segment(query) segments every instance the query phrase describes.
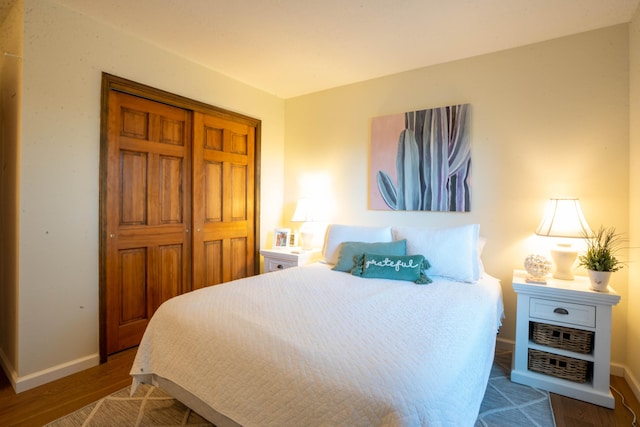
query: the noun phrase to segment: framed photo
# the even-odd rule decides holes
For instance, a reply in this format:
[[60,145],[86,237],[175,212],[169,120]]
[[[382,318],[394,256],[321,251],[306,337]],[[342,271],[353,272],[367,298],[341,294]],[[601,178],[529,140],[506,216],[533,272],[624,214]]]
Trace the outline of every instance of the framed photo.
[[299,234],[293,231],[290,233],[289,242],[289,246],[292,247],[296,247],[299,245],[299,241],[298,236]]
[[276,228],[274,231],[274,235],[273,248],[285,248],[289,246],[290,232],[290,228]]

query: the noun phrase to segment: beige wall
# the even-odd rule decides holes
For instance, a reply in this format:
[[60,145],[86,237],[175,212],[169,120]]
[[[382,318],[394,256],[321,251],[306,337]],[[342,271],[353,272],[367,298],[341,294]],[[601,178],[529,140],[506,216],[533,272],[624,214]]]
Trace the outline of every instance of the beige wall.
[[261,207],[261,241],[265,240],[264,234],[281,218],[283,177],[284,101],[204,68],[119,31],[45,0],[25,0],[24,94],[20,176],[20,228],[18,328],[18,359],[15,367],[19,378],[29,381],[66,369],[65,364],[81,367],[95,363],[98,350],[98,224],[100,84],[103,71],[262,120],[262,148],[261,191],[263,203]]
[[627,325],[628,323],[626,361],[633,375],[627,377],[628,382],[632,382],[636,395],[640,397],[640,276],[640,7],[633,18],[630,28],[630,161],[630,190],[629,194],[630,206],[630,221],[629,244],[631,248],[629,256],[630,261],[629,268],[629,286],[627,298],[629,307]]
[[[511,286],[512,269],[521,268],[524,257],[538,248],[540,238],[533,237],[547,199],[556,196],[580,197],[587,218],[592,226],[611,225],[627,233],[629,211],[628,118],[628,33],[626,24],[570,37],[408,72],[286,100],[285,193],[285,222],[293,209],[296,198],[307,191],[301,181],[308,174],[332,177],[325,184],[336,205],[329,222],[361,224],[451,225],[465,223],[481,223],[481,234],[488,238],[484,258],[486,269],[502,281],[507,316],[499,336],[513,340],[515,329],[515,296]],[[367,209],[369,137],[371,117],[447,105],[471,103],[472,173],[472,213],[440,213],[372,211]],[[613,362],[624,363],[627,356],[627,270],[615,276],[615,288],[623,295],[622,303],[614,309]]]

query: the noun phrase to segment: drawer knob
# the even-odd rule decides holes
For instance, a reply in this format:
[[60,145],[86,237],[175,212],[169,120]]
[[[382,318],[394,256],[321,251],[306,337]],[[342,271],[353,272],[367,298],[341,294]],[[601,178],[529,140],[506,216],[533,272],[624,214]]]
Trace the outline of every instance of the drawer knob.
[[554,309],[554,313],[565,315],[568,315],[569,313],[567,309],[558,307]]
[[278,269],[282,269],[285,267],[281,264],[278,264],[276,268]]

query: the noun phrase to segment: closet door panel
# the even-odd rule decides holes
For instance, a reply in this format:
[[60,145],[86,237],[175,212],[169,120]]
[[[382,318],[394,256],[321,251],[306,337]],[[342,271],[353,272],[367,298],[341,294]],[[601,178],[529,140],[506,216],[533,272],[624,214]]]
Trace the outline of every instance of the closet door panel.
[[210,240],[204,243],[204,255],[205,261],[202,267],[204,271],[203,274],[204,278],[203,287],[216,285],[223,282],[223,273],[222,269],[223,263],[223,242],[220,240]]
[[119,251],[119,280],[114,283],[117,302],[111,308],[114,321],[118,325],[116,330],[117,336],[117,344],[126,347],[136,345],[139,328],[146,326],[146,317],[148,310],[148,298],[147,285],[148,272],[147,265],[148,253],[147,248],[132,248]]
[[247,180],[248,172],[248,165],[242,164],[230,164],[231,172],[231,177],[230,182],[231,192],[234,196],[230,201],[230,214],[232,221],[245,221],[248,219],[247,214],[248,209],[247,206],[248,197],[247,190],[248,184]]
[[223,204],[223,163],[215,161],[205,161],[203,169],[204,177],[203,179],[204,183],[204,222],[207,223],[222,222],[223,218],[222,210]]
[[230,241],[231,265],[231,279],[234,280],[246,277],[248,266],[246,257],[244,256],[249,249],[247,245],[248,238],[235,238]]
[[120,172],[121,178],[119,190],[120,210],[120,226],[133,225],[141,225],[147,223],[147,211],[146,207],[147,201],[146,197],[147,193],[147,169],[148,157],[145,153],[126,151],[120,152]]
[[159,284],[158,288],[160,292],[159,298],[155,302],[153,309],[154,312],[161,303],[186,291],[183,287],[184,279],[184,269],[190,267],[185,265],[184,258],[185,248],[181,245],[164,245],[159,248],[159,260],[158,264],[159,272]]
[[[193,216],[194,220],[193,285],[195,289],[248,276],[254,274],[255,257],[254,253],[255,241],[254,211],[255,145],[255,127],[212,115],[194,112],[193,182],[194,200],[203,200],[202,206],[194,205]],[[209,251],[215,241],[220,255],[211,256]]]
[[185,173],[184,163],[182,158],[169,156],[161,156],[160,161],[159,182],[160,198],[159,202],[160,218],[159,222],[162,224],[183,224],[183,219],[184,196],[183,189],[183,177]]
[[120,267],[119,295],[121,300],[119,314],[119,320],[121,325],[123,325],[143,319],[146,315],[147,293],[146,284],[147,270],[146,266],[147,254],[146,248],[135,248],[120,251]]
[[106,277],[105,281],[107,354],[113,353],[138,344],[149,320],[159,305],[167,299],[190,290],[191,254],[191,176],[189,169],[191,162],[192,115],[190,111],[122,93],[113,91],[109,95],[109,112],[106,211]]

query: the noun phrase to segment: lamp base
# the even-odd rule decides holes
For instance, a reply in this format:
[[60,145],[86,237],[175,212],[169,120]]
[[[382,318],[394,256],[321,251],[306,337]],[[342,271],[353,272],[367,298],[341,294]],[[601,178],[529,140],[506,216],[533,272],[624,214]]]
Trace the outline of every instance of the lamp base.
[[301,243],[301,249],[304,250],[312,250],[313,248],[314,234],[316,234],[312,231],[302,231],[301,229],[300,233]]
[[574,276],[572,271],[574,262],[577,258],[577,251],[573,250],[571,244],[559,243],[556,248],[551,249],[551,255],[555,266],[555,270],[553,274],[553,278],[564,280],[574,280]]

